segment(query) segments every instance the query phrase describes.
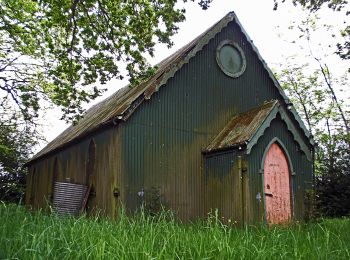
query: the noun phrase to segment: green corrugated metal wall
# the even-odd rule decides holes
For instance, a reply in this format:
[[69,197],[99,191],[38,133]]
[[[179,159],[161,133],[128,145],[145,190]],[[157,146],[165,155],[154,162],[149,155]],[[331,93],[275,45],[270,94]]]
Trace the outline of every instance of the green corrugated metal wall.
[[252,196],[251,204],[253,209],[254,221],[258,221],[257,214],[262,207],[256,198],[258,191],[263,197],[262,177],[262,166],[263,154],[269,143],[272,139],[276,137],[281,140],[287,150],[292,162],[292,166],[295,174],[292,178],[292,191],[294,199],[294,205],[293,209],[294,213],[294,218],[297,220],[302,220],[304,216],[304,190],[311,188],[312,180],[312,163],[306,158],[305,154],[299,151],[298,146],[292,135],[288,130],[284,122],[279,119],[272,120],[270,127],[265,132],[251,152],[247,157],[248,167],[248,171],[250,182],[250,193]]
[[[236,211],[243,205],[232,204],[231,199],[239,203],[241,195],[235,190],[230,190],[230,183],[238,186],[238,175],[234,152],[214,156],[206,159],[201,152],[226,124],[232,116],[262,104],[265,100],[281,99],[276,88],[239,28],[232,22],[217,35],[193,58],[178,71],[158,92],[154,93],[151,99],[144,102],[126,122],[102,131],[54,155],[33,164],[30,169],[40,181],[35,184],[37,188],[33,188],[38,206],[43,205],[40,199],[50,193],[43,187],[48,185],[55,158],[57,156],[61,171],[66,176],[85,174],[88,146],[92,137],[96,144],[96,197],[92,204],[113,217],[121,201],[131,213],[145,201],[143,194],[155,189],[160,192],[164,205],[172,209],[179,218],[188,220],[206,216],[212,207],[222,205],[222,216],[229,219],[231,211],[236,221],[243,217]],[[226,76],[217,65],[215,57],[217,44],[226,39],[232,39],[240,45],[246,55],[247,65],[245,73],[241,77],[234,79]],[[251,201],[251,205],[246,205],[246,219],[250,221],[258,218],[259,211],[253,198],[259,189],[259,182],[256,176],[263,140],[259,142],[248,157],[249,173],[244,189],[252,191],[245,201]],[[275,131],[271,135],[278,134],[285,138],[285,130]],[[120,191],[121,196],[117,198],[112,196],[115,189]],[[306,165],[305,161],[295,163],[301,169]],[[216,191],[221,184],[226,185],[222,191]],[[301,214],[298,205],[296,215]],[[28,181],[33,180],[29,174]],[[301,178],[298,174],[295,178]]]
[[100,132],[55,154],[37,162],[30,166],[27,178],[26,203],[34,208],[45,208],[50,202],[52,195],[52,181],[55,163],[57,160],[58,172],[57,181],[68,181],[74,183],[85,184],[85,180],[88,160],[88,148],[91,141],[94,140],[96,147],[96,161],[94,175],[92,179],[94,188],[96,195],[90,196],[88,204],[89,211],[95,207],[98,214],[105,214],[115,218],[120,202],[120,198],[113,195],[115,189],[122,193],[124,192],[124,187],[120,184],[125,182],[121,178],[122,165],[120,151],[120,133],[119,128],[114,127]]
[[242,184],[241,177],[238,170],[238,155],[237,151],[229,151],[221,153],[214,153],[205,157],[205,165],[204,172],[205,178],[204,189],[205,193],[204,195],[205,203],[204,205],[205,211],[210,212],[219,216],[223,222],[238,225],[242,225],[243,214],[242,205]]
[[[203,199],[206,188],[203,157],[200,151],[212,140],[225,125],[232,116],[257,106],[268,100],[280,98],[275,87],[256,56],[237,26],[231,23],[233,30],[226,28],[212,40],[187,64],[175,74],[173,78],[138,109],[122,128],[123,136],[123,144],[122,151],[124,167],[124,176],[127,183],[126,205],[131,209],[135,209],[139,204],[141,200],[137,194],[143,190],[147,190],[154,186],[159,188],[168,204],[183,219],[191,219],[206,215],[208,209]],[[246,56],[247,66],[245,73],[236,79],[225,76],[216,64],[215,53],[217,45],[224,39],[233,39],[240,44]]]

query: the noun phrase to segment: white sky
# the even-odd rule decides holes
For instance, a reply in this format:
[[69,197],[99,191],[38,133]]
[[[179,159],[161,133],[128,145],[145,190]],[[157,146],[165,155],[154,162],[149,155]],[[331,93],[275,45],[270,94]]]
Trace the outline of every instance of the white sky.
[[[288,43],[288,40],[297,38],[287,28],[290,26],[292,21],[301,19],[301,11],[288,4],[280,4],[278,11],[273,11],[273,0],[213,0],[213,2],[208,10],[204,11],[195,3],[190,2],[185,4],[186,12],[186,21],[178,26],[180,27],[178,34],[173,37],[174,45],[170,50],[163,46],[157,46],[154,59],[150,60],[151,64],[155,64],[168,56],[203,32],[219,20],[229,12],[234,11],[238,17],[242,25],[259,50],[260,54],[272,69],[276,64],[283,63],[286,57],[301,52],[298,48]],[[43,120],[45,124],[43,131],[45,138],[50,141],[63,131],[68,126],[62,121],[58,120],[60,116],[58,111],[52,111],[43,115]],[[86,106],[86,108],[100,101],[114,92],[118,89],[126,85],[128,81],[125,80],[121,81],[113,81],[107,84],[108,91],[101,97]],[[320,13],[321,21],[327,23],[341,24],[344,21],[342,17],[331,12],[324,14]],[[345,67],[344,63],[340,63],[336,57],[333,63],[341,72]],[[47,143],[43,143],[35,150],[40,150]],[[321,39],[316,39],[321,41],[327,39],[322,39],[322,35],[320,35]]]

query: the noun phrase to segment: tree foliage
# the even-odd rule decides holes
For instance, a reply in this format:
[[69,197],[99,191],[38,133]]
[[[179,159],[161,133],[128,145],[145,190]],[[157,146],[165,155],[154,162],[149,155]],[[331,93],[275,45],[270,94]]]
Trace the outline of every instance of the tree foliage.
[[[32,125],[27,123],[22,119],[20,121],[21,114],[17,112],[13,112],[9,107],[9,111],[1,114],[0,125],[0,200],[3,200],[13,202],[20,202],[24,194],[26,170],[22,167],[31,154],[32,148],[38,140],[38,136]],[[3,106],[7,107],[4,103]]]
[[[326,33],[332,34],[330,25],[320,24],[321,20],[316,16],[308,14],[306,19],[296,25],[289,26],[298,38],[292,41],[303,55],[287,58],[285,64],[280,64],[278,76],[281,86],[285,89],[310,131],[313,135],[317,144],[315,166],[315,200],[316,212],[311,212],[317,216],[337,217],[350,215],[349,193],[350,173],[350,162],[349,158],[350,146],[350,134],[349,130],[350,116],[350,109],[348,101],[349,94],[348,87],[350,83],[349,72],[345,68],[342,72],[332,63],[329,58],[335,54],[334,49],[327,41],[318,42],[313,35],[322,30]],[[301,59],[304,64],[299,64]],[[339,56],[336,61],[340,62]]]
[[322,170],[323,174],[316,177],[316,206],[320,214],[324,216],[337,217],[346,216],[350,216],[350,199],[349,201],[350,193],[350,151],[347,146],[340,139],[334,150],[334,154],[326,154],[322,157],[324,170]]
[[[3,96],[9,96],[27,121],[37,116],[37,112],[40,108],[39,100],[45,99],[62,108],[64,112],[64,117],[69,120],[82,113],[81,105],[99,95],[103,89],[95,87],[97,83],[104,84],[113,78],[121,78],[128,76],[131,82],[135,84],[153,71],[145,59],[145,55],[154,56],[154,47],[157,42],[172,46],[171,36],[177,32],[179,23],[185,19],[185,10],[176,7],[177,0],[124,1],[104,0],[16,0],[0,0],[0,88]],[[211,0],[199,0],[199,4],[203,9],[207,8]]]
[[[47,103],[62,108],[64,120],[76,122],[83,113],[82,104],[95,98],[105,90],[100,85],[106,84],[112,78],[122,79],[124,77],[129,77],[131,84],[136,84],[155,71],[147,62],[145,56],[154,56],[154,48],[157,43],[166,44],[169,48],[172,44],[171,37],[178,31],[178,24],[185,20],[185,10],[177,7],[178,0],[119,1],[112,0],[0,0],[0,166],[0,199],[11,199],[18,200],[22,195],[25,171],[21,168],[30,155],[33,147],[40,137],[37,132],[39,114]],[[208,8],[211,0],[197,0],[203,10]]]
[[[308,9],[314,11],[318,11],[323,5],[327,5],[330,8],[336,11],[340,11],[346,7],[347,7],[348,1],[346,0],[291,0],[291,2],[295,5],[299,4]],[[275,5],[274,8],[277,9],[279,1],[283,3],[287,1],[285,0],[274,0]]]
[[[282,87],[283,87],[306,124],[309,131],[314,137],[318,145],[316,165],[316,174],[320,175],[324,173],[331,172],[336,162],[336,158],[340,144],[345,145],[349,148],[350,141],[347,126],[350,117],[349,108],[346,104],[343,99],[337,98],[337,95],[329,90],[327,83],[323,77],[321,69],[310,70],[309,64],[297,65],[291,57],[288,64],[284,64],[284,69],[280,70],[278,77]],[[347,85],[349,81],[348,77],[345,76],[332,80],[332,86],[339,94],[341,85]],[[327,164],[324,158],[328,158]],[[343,119],[344,115],[345,121]]]
[[[279,76],[282,86],[288,93],[307,124],[310,132],[318,137],[320,142],[323,143],[325,133],[332,140],[331,136],[342,136],[344,142],[350,147],[350,108],[348,102],[348,97],[350,93],[347,90],[350,83],[350,73],[344,68],[343,72],[338,68],[334,68],[334,62],[329,66],[329,57],[334,56],[333,48],[331,48],[331,43],[326,41],[318,42],[314,34],[322,30],[322,33],[332,33],[333,29],[331,25],[322,24],[320,17],[313,15],[307,15],[305,19],[296,26],[290,26],[289,29],[299,38],[291,42],[297,45],[299,51],[304,54],[302,58],[299,56],[289,57],[286,64],[280,64]],[[300,64],[301,59],[306,63]],[[345,60],[343,63],[348,64]]]
[[[350,26],[348,18],[350,14],[349,1],[347,0],[274,0],[274,10],[277,10],[279,3],[292,2],[296,6],[300,5],[308,10],[312,13],[315,13],[325,6],[326,6],[332,10],[339,13],[340,17],[344,15],[344,27],[339,29],[339,36],[341,36],[341,40],[336,44],[337,49],[336,53],[343,59],[348,60],[350,59]],[[350,72],[350,67],[349,70]]]

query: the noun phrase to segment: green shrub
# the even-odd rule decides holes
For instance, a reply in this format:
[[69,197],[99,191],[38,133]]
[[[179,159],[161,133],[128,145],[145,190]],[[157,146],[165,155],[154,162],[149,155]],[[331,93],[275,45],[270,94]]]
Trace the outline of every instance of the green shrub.
[[316,181],[315,185],[316,191],[316,208],[320,215],[327,217],[335,217],[350,216],[350,153],[349,148],[345,143],[335,149],[332,155],[324,158],[323,165],[324,163],[323,174],[316,177]]

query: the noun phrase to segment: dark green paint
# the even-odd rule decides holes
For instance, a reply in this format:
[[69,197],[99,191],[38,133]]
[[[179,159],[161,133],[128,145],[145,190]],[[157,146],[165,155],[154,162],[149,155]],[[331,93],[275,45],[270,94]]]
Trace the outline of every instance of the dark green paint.
[[[171,208],[180,219],[189,220],[205,217],[217,207],[225,219],[245,223],[259,221],[262,212],[255,197],[257,192],[261,192],[261,176],[259,172],[263,153],[267,144],[273,137],[277,137],[283,141],[291,156],[296,173],[293,182],[293,191],[295,195],[295,219],[301,219],[303,212],[303,190],[306,186],[305,182],[311,179],[311,164],[301,152],[296,152],[293,139],[282,122],[274,121],[248,155],[241,157],[245,172],[240,175],[235,151],[205,157],[201,152],[222,129],[232,117],[273,99],[277,99],[285,106],[283,98],[238,26],[232,21],[200,51],[171,78],[150,99],[143,102],[127,121],[101,131],[86,139],[57,153],[62,165],[76,165],[67,169],[68,173],[73,170],[84,173],[89,141],[94,138],[96,144],[97,168],[96,207],[101,208],[112,216],[117,202],[123,203],[130,213],[134,211],[143,203],[148,191],[159,190],[162,201],[166,207]],[[220,42],[227,39],[232,40],[238,44],[245,54],[246,62],[245,72],[237,79],[225,75],[216,63],[216,49]],[[121,197],[115,200],[112,190],[119,189]],[[50,164],[55,156],[42,160]],[[34,167],[43,162],[37,162],[30,167]]]
[[[200,151],[210,142],[225,125],[232,116],[262,104],[265,101],[277,98],[282,102],[277,90],[248,43],[238,27],[232,23],[234,30],[225,27],[222,32],[211,40],[208,45],[176,73],[174,77],[137,110],[122,129],[123,135],[122,153],[125,159],[125,176],[128,181],[127,185],[134,198],[127,207],[136,208],[137,192],[152,186],[160,186],[165,197],[170,197],[170,208],[181,209],[177,212],[181,218],[190,219],[204,215],[210,210],[202,200],[206,191],[207,177],[204,170],[205,165],[203,156]],[[243,49],[247,62],[246,70],[241,77],[234,79],[224,74],[216,63],[216,49],[219,43],[226,39],[232,39]],[[253,186],[250,198],[255,198],[257,187],[261,187],[260,181],[249,174],[250,185]],[[215,174],[227,174],[227,164],[222,163],[222,169]],[[258,216],[257,211],[254,207],[252,214]],[[251,199],[251,204],[256,205],[255,199]],[[249,158],[255,157],[250,154]]]
[[[263,172],[262,166],[264,153],[266,148],[272,139],[276,137],[281,140],[287,150],[291,160],[293,170],[295,175],[292,175],[292,191],[294,198],[293,216],[295,220],[303,220],[305,211],[304,204],[305,189],[311,189],[312,177],[312,164],[300,150],[291,133],[287,129],[287,125],[278,118],[273,120],[270,126],[265,133],[260,139],[255,147],[253,148],[251,153],[246,157],[249,165],[249,177],[251,181],[250,192],[256,197],[257,193],[263,194],[262,174]],[[257,199],[251,201],[253,207],[253,211],[256,212],[261,208]]]

